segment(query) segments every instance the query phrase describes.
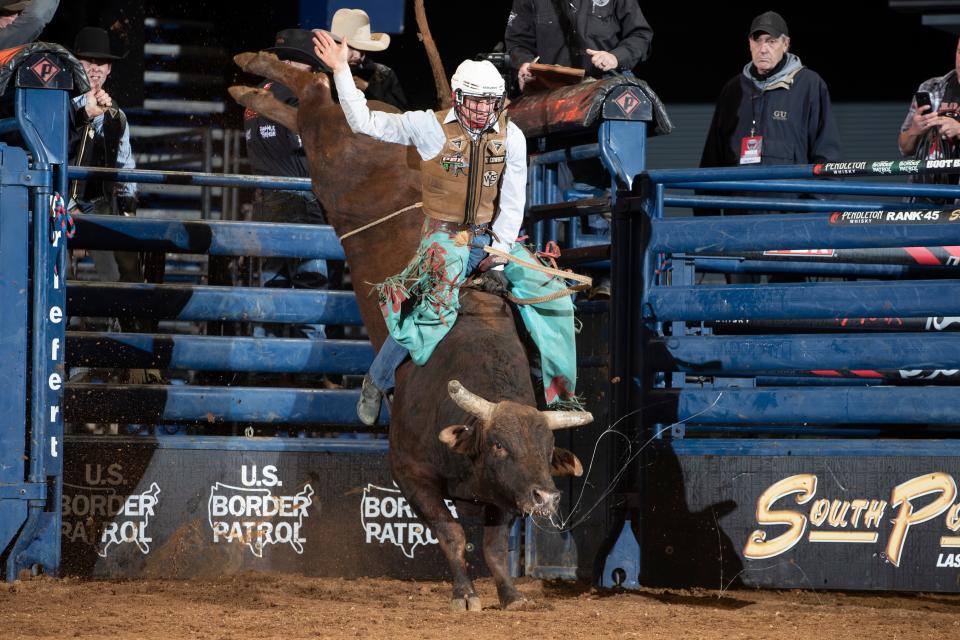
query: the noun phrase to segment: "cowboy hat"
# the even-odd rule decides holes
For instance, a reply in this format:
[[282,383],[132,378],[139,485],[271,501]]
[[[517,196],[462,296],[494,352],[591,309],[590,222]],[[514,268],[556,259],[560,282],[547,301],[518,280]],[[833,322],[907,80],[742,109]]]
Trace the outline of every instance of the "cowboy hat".
[[125,56],[115,55],[111,49],[109,35],[107,31],[103,29],[95,27],[84,27],[78,33],[75,39],[73,51],[74,56],[78,58],[109,60],[116,60],[121,59]]
[[16,0],[6,0],[4,1],[0,1],[0,11],[4,12],[13,13],[20,12],[26,9],[31,4],[31,0],[22,1]]
[[382,51],[390,45],[390,36],[385,33],[371,33],[369,16],[365,11],[358,9],[338,9],[332,18],[330,32],[337,37],[346,39],[349,46],[361,51],[371,52]]

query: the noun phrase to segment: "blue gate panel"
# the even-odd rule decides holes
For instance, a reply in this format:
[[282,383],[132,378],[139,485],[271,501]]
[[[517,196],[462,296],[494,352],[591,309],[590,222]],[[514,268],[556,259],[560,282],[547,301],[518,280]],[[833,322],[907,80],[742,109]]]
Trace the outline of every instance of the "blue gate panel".
[[[900,224],[830,224],[830,216],[822,214],[731,216],[703,218],[672,218],[652,221],[651,252],[687,252],[767,250],[771,249],[868,248],[960,245],[960,223]],[[705,233],[704,224],[709,226],[709,233]]]
[[316,258],[343,260],[345,256],[333,228],[327,225],[199,221],[162,220],[106,215],[76,215],[77,232],[71,243],[71,247],[80,249],[155,251],[183,253],[204,253],[210,255]]
[[[66,388],[66,421],[83,423],[153,423],[181,421],[211,424],[226,422],[351,425],[360,424],[355,412],[360,390],[313,390],[292,388],[225,387],[67,383]],[[388,422],[385,402],[380,415],[380,425]]]
[[[843,181],[823,181],[814,183],[808,180],[765,180],[759,181],[688,182],[682,184],[682,188],[700,190],[781,193],[787,192],[852,195],[896,197],[907,197],[924,196],[954,199],[960,194],[960,189],[955,185],[898,184]],[[898,208],[904,208],[904,203],[900,202]],[[674,187],[667,185],[668,189]]]
[[322,340],[205,336],[67,332],[67,352],[69,366],[176,369],[185,370],[362,374],[368,370],[374,356],[373,346],[368,342],[357,340]]
[[[665,196],[663,204],[668,207],[703,208],[707,209],[730,208],[755,211],[811,212],[856,211],[871,211],[887,209],[902,209],[902,203],[885,203],[831,200],[827,201],[796,199],[785,200],[770,197],[714,196],[682,195],[674,194]],[[931,205],[916,205],[917,209],[928,208]]]
[[782,319],[862,318],[960,316],[960,298],[956,294],[960,285],[959,280],[933,280],[935,281],[861,282],[767,285],[691,286],[656,287],[649,290],[644,305],[646,313],[653,319],[661,321],[674,320],[704,321],[709,320]]
[[[29,285],[28,276],[28,249],[29,243],[26,187],[0,183],[0,298],[4,301],[0,308],[0,328],[3,338],[0,342],[0,360],[3,364],[6,381],[0,388],[0,415],[4,416],[0,428],[0,556],[8,547],[27,518],[28,499],[41,500],[45,497],[45,487],[38,496],[25,482],[25,458],[27,442],[25,435],[27,420],[27,341]],[[26,168],[26,156],[20,149],[0,147],[0,172]]]
[[897,334],[816,334],[737,336],[680,336],[656,338],[650,342],[647,354],[654,368],[708,374],[739,374],[749,375],[818,370],[944,370],[960,369],[960,334],[901,333]]
[[68,289],[68,307],[71,315],[94,317],[144,317],[190,321],[237,321],[295,323],[317,323],[358,325],[362,322],[353,292],[318,290],[196,286],[192,285],[168,285],[70,282]]
[[951,387],[923,387],[860,386],[852,387],[749,388],[654,390],[649,393],[650,405],[660,405],[650,411],[660,422],[689,422],[693,424],[817,424],[830,425],[849,424],[880,425],[903,424],[960,424],[960,405],[956,404],[957,390]]

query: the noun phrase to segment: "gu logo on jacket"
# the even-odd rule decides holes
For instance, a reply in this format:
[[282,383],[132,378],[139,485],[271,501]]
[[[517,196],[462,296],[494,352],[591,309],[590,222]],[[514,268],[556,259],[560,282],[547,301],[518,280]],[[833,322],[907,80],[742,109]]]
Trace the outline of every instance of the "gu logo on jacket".
[[788,115],[787,111],[783,110],[776,110],[771,114],[774,120],[786,121],[788,119]]

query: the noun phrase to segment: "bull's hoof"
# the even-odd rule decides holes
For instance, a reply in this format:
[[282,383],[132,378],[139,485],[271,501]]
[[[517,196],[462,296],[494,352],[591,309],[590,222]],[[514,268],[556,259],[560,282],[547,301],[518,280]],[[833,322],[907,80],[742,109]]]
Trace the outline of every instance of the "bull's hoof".
[[451,611],[455,612],[470,611],[482,611],[482,606],[481,601],[479,596],[474,594],[460,597],[452,597],[450,605]]
[[246,72],[246,68],[250,63],[258,54],[251,52],[245,52],[238,54],[234,55],[233,60],[237,66],[238,66]]
[[236,102],[244,106],[249,106],[249,102],[263,91],[253,87],[238,85],[228,87],[228,92]]
[[271,71],[279,68],[283,68],[279,58],[273,53],[263,51],[256,53],[246,52],[235,55],[233,59],[236,64],[245,72],[266,77],[270,77]]
[[503,610],[510,611],[528,611],[538,609],[538,604],[534,601],[521,596],[514,600],[501,604]]

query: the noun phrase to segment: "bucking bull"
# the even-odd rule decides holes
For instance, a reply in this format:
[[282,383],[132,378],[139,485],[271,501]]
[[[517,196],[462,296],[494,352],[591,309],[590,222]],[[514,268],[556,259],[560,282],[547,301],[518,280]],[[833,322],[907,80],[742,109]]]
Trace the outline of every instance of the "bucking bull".
[[[391,408],[390,464],[393,477],[412,506],[433,530],[453,572],[452,609],[479,610],[482,604],[466,571],[464,531],[443,502],[448,498],[482,505],[484,520],[483,556],[496,584],[501,607],[509,610],[530,605],[513,585],[506,565],[509,522],[515,514],[551,515],[557,510],[560,494],[551,476],[582,474],[582,465],[572,452],[554,446],[553,430],[588,424],[593,418],[588,412],[538,411],[526,351],[517,333],[511,306],[501,297],[466,288],[460,292],[461,310],[458,320],[423,367],[407,362],[398,371],[395,398]],[[242,105],[258,112],[300,134],[309,162],[313,188],[338,236],[420,201],[420,160],[412,148],[381,143],[350,131],[339,105],[332,98],[330,76],[294,69],[267,52],[239,54],[233,59],[244,71],[279,82],[294,91],[299,99],[298,109],[278,102],[267,92],[250,87],[232,86],[229,93]],[[343,240],[354,283],[377,283],[400,271],[417,249],[422,215],[417,208]],[[374,346],[379,349],[387,333],[376,298],[358,290],[360,312]],[[449,109],[450,91],[423,16],[422,0],[417,1],[417,13],[442,105]],[[392,106],[370,101],[370,109],[396,112]]]

